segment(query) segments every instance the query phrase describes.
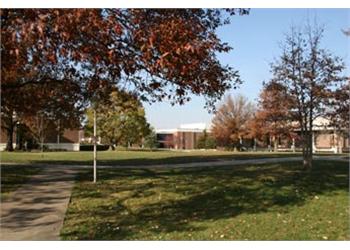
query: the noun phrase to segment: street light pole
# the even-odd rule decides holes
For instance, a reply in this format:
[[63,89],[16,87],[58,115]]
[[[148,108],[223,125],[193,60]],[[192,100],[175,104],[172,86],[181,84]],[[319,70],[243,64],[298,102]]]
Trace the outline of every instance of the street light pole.
[[96,167],[97,163],[96,165],[97,157],[97,145],[96,128],[96,111],[95,107],[93,111],[94,119],[94,139],[93,156],[93,173],[94,177],[93,182],[96,183],[96,174],[97,172]]

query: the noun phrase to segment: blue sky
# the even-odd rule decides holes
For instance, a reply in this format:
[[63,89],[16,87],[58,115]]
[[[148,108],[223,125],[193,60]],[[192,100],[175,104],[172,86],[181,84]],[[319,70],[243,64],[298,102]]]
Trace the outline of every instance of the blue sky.
[[[222,41],[228,42],[234,49],[230,53],[222,54],[218,56],[220,60],[223,64],[229,64],[239,71],[241,78],[244,82],[239,89],[227,91],[227,94],[234,94],[239,93],[244,95],[254,102],[257,98],[262,86],[262,81],[267,80],[271,77],[269,66],[273,59],[278,57],[280,53],[279,42],[283,41],[284,33],[288,32],[291,25],[303,25],[309,18],[312,22],[316,17],[319,24],[325,25],[325,30],[323,42],[323,46],[330,50],[336,55],[343,57],[347,65],[347,75],[349,72],[349,48],[350,39],[343,34],[340,30],[350,27],[350,9],[251,9],[250,15],[246,16],[235,16],[231,18],[231,24],[222,27],[218,30],[218,34]],[[180,105],[172,106],[168,102],[156,103],[151,105],[145,104],[146,116],[151,125],[157,128],[174,128],[184,123],[194,123],[201,122],[210,123],[212,116],[204,107],[205,102],[204,98],[193,96],[191,101],[181,106]]]

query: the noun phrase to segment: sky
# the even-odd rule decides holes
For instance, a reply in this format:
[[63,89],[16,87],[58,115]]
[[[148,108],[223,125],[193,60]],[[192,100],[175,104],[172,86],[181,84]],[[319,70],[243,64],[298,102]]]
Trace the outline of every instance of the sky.
[[[242,94],[252,101],[256,101],[261,90],[263,81],[268,81],[271,77],[269,64],[279,56],[281,52],[279,44],[283,41],[284,36],[290,29],[291,25],[298,26],[305,24],[309,18],[312,22],[315,18],[318,24],[324,25],[325,29],[323,41],[323,47],[328,49],[335,55],[343,57],[347,67],[347,75],[349,75],[350,57],[349,53],[350,49],[350,38],[345,36],[341,30],[350,27],[350,9],[251,9],[250,14],[246,16],[233,16],[231,19],[231,24],[221,27],[217,33],[223,42],[228,42],[233,49],[228,53],[217,55],[222,64],[233,66],[235,70],[238,70],[243,83],[237,90],[230,90],[225,94]],[[151,125],[156,129],[175,128],[181,124],[192,123],[205,123],[209,125],[214,115],[204,108],[205,102],[204,97],[191,96],[192,100],[184,105],[171,106],[169,102],[159,102],[151,105],[144,104],[147,118]]]

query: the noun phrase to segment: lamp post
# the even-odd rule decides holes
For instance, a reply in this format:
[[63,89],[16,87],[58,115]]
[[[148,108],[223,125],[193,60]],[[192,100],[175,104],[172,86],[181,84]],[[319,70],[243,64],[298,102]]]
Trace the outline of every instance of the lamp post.
[[94,126],[93,131],[93,144],[94,142],[93,151],[93,182],[96,183],[97,177],[97,144],[96,127],[96,109],[94,106],[93,113]]

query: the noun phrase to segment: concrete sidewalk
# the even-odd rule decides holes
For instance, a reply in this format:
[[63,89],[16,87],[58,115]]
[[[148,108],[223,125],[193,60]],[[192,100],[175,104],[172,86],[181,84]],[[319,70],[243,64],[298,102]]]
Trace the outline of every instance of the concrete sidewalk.
[[55,166],[51,168],[45,168],[38,174],[31,177],[30,181],[22,186],[1,202],[0,239],[3,240],[59,240],[59,233],[62,226],[74,182],[74,178],[77,171],[71,168]]

